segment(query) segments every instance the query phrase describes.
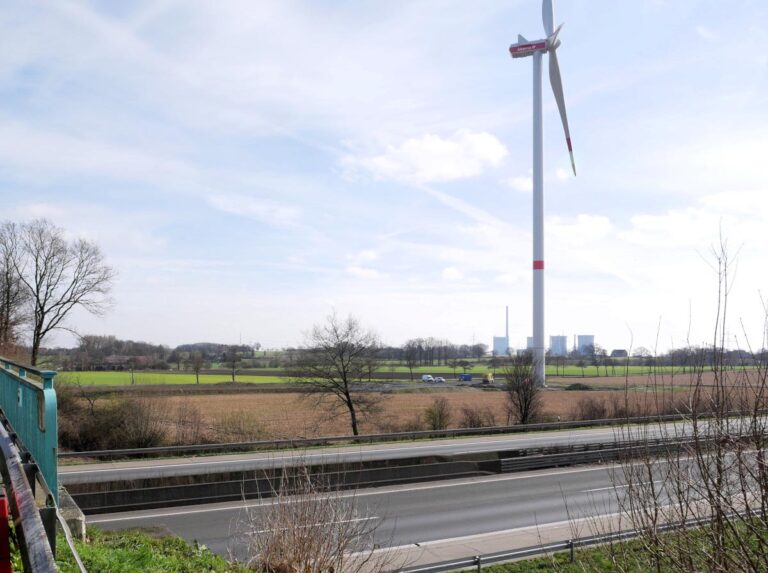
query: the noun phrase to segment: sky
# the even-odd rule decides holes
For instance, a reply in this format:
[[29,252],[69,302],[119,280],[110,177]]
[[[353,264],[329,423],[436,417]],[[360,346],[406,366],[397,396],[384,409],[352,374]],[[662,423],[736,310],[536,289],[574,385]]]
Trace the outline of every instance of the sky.
[[[504,307],[510,307],[510,345],[521,348],[532,329],[531,141],[532,59],[511,60],[507,50],[519,33],[532,40],[543,37],[539,0],[280,1],[6,1],[0,6],[0,194],[4,219],[22,221],[44,216],[74,235],[94,240],[117,272],[110,311],[103,318],[76,312],[67,324],[82,334],[102,334],[171,345],[199,341],[256,343],[271,349],[302,344],[307,331],[333,313],[355,315],[390,345],[429,335],[459,343],[487,342],[504,332]],[[768,3],[758,0],[562,0],[556,3],[556,22],[564,22],[558,50],[578,174],[573,178],[556,106],[544,74],[544,126],[546,334],[594,334],[596,343],[607,348],[667,348],[712,341],[718,287],[712,250],[725,241],[733,261],[727,332],[730,346],[761,346],[768,284],[768,37]],[[62,331],[46,344],[73,345],[73,337]]]

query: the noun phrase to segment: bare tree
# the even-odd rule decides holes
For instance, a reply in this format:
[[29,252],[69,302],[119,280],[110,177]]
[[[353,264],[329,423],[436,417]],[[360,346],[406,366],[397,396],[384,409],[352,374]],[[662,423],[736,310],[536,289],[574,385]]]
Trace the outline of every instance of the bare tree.
[[105,262],[99,247],[94,243],[83,239],[67,240],[63,230],[45,219],[37,219],[20,226],[15,237],[12,259],[14,269],[28,296],[31,307],[32,335],[31,364],[36,365],[41,343],[50,332],[64,327],[64,320],[74,308],[79,307],[98,315],[105,311],[109,303],[108,296],[115,273]]
[[534,367],[534,358],[532,353],[526,352],[510,358],[505,367],[503,373],[506,383],[505,391],[507,400],[506,404],[509,422],[514,420],[521,424],[526,424],[534,421],[540,414],[542,404],[541,387],[536,384],[533,377]]
[[359,435],[359,417],[375,410],[379,400],[370,393],[361,392],[360,385],[372,376],[372,370],[377,369],[376,355],[380,345],[377,336],[371,331],[365,329],[357,319],[351,316],[345,319],[339,319],[334,312],[323,325],[315,325],[307,337],[306,343],[290,372],[291,377],[295,380],[305,383],[310,391],[333,409],[339,408],[346,409],[349,416],[353,435]]
[[224,355],[224,362],[227,366],[230,371],[231,377],[232,382],[236,382],[236,377],[237,367],[240,362],[240,358],[238,350],[238,347],[233,345],[228,347]]
[[413,369],[418,365],[419,355],[419,343],[415,340],[408,340],[403,347],[403,358],[409,371],[411,381],[414,381]]
[[200,351],[193,351],[190,355],[188,360],[191,368],[195,374],[197,384],[200,384],[199,377],[200,373],[205,363],[204,357]]
[[0,350],[5,353],[12,352],[20,336],[19,328],[23,325],[27,318],[25,310],[29,296],[20,279],[14,267],[14,261],[17,257],[18,243],[17,239],[18,229],[14,223],[7,222],[0,224]]

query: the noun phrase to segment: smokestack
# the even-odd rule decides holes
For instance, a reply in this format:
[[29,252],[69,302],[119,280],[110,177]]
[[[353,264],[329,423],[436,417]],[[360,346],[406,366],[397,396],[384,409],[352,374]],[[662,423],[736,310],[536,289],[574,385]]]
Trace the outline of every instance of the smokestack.
[[509,345],[509,322],[508,305],[504,308],[506,308],[506,317],[505,334],[507,342],[507,345]]

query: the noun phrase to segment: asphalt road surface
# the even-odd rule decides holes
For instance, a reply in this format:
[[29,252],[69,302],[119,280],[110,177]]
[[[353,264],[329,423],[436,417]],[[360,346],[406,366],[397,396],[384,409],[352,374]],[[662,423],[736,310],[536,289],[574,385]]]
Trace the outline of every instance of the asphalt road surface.
[[[530,526],[541,527],[589,515],[600,515],[617,511],[615,483],[621,492],[621,471],[599,466],[554,470],[550,470],[368,489],[333,494],[339,496],[352,497],[363,515],[374,516],[379,523],[375,538],[381,545],[398,546]],[[249,513],[256,515],[270,504],[270,499],[245,502],[225,503],[90,516],[87,523],[106,529],[146,527],[161,527],[192,542],[203,543],[217,553],[243,558],[244,548],[238,538]]]

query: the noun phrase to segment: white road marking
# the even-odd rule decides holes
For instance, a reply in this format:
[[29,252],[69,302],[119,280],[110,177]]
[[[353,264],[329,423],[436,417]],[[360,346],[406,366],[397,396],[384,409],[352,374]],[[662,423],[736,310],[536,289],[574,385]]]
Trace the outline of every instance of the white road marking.
[[538,523],[533,525],[482,533],[471,534],[463,536],[427,541],[396,546],[383,547],[374,551],[374,553],[382,551],[394,551],[416,547],[421,548],[442,544],[454,544],[492,536],[502,536],[534,530],[561,527],[566,525],[571,526],[581,522],[601,519],[619,516],[622,512],[613,512],[561,521],[545,523]]
[[[605,491],[613,489],[617,489],[630,487],[630,484],[622,484],[618,485],[615,485],[604,487],[588,489],[584,490],[580,490],[579,493],[587,493],[592,492]],[[657,484],[664,483],[664,480],[655,480],[652,482],[643,482],[644,485],[650,483]]]

